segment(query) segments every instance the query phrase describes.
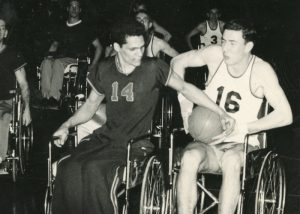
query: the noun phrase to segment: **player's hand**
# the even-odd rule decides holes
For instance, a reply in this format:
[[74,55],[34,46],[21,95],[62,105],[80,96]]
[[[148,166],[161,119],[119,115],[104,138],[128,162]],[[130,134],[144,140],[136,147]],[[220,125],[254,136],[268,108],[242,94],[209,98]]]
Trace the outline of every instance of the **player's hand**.
[[235,123],[236,123],[234,118],[230,117],[229,115],[224,112],[220,117],[224,132],[224,135],[227,136],[228,136],[233,132],[235,127]]
[[69,133],[69,129],[67,127],[63,126],[61,126],[53,135],[54,138],[55,136],[54,143],[57,147],[62,147],[67,139]]
[[30,124],[32,120],[30,111],[29,107],[27,108],[25,108],[23,113],[22,118],[23,125],[28,126]]
[[224,131],[219,135],[216,136],[212,138],[212,143],[211,141],[210,145],[217,145],[223,142],[227,137],[228,136],[233,132],[235,125],[235,119],[231,117],[227,114],[224,112],[221,116],[220,114],[220,118],[222,125]]
[[249,133],[247,124],[245,123],[239,122],[238,121],[235,125],[234,129],[232,133],[226,137],[226,141],[239,142],[244,142],[245,138],[245,136]]

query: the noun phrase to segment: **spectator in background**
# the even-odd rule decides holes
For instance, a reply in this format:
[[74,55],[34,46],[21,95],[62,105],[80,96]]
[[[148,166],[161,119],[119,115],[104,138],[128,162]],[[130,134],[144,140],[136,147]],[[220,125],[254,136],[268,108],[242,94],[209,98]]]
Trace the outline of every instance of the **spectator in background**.
[[207,13],[207,20],[199,24],[187,34],[186,39],[186,41],[188,45],[191,50],[194,49],[192,45],[191,38],[196,35],[200,33],[200,44],[197,49],[200,49],[211,44],[221,44],[221,40],[224,24],[224,22],[220,20],[219,19],[221,15],[218,9],[219,8],[212,7]]
[[166,54],[171,57],[174,57],[178,55],[178,52],[173,48],[164,40],[161,39],[156,36],[155,35],[153,28],[153,20],[145,10],[139,10],[135,15],[136,20],[144,25],[146,32],[147,36],[146,41],[146,46],[145,55],[149,57],[159,57],[159,54],[162,53]]
[[70,0],[67,10],[68,10],[68,19],[66,23],[57,35],[55,40],[51,45],[49,49],[49,53],[47,57],[43,61],[41,65],[41,89],[43,97],[49,99],[51,105],[52,104],[57,105],[59,100],[61,96],[61,91],[63,83],[63,79],[64,71],[68,64],[75,63],[77,58],[86,58],[88,54],[88,49],[91,44],[94,46],[95,50],[94,56],[91,64],[90,69],[95,67],[101,55],[102,50],[102,46],[96,35],[80,18],[81,9],[79,0]]
[[[152,23],[154,31],[162,35],[164,40],[168,42],[171,39],[172,35],[164,28],[160,25],[154,20],[152,20]],[[133,1],[133,2],[130,8],[130,14],[135,14],[139,11],[148,11],[147,7],[144,1],[140,0],[136,0],[138,1]]]

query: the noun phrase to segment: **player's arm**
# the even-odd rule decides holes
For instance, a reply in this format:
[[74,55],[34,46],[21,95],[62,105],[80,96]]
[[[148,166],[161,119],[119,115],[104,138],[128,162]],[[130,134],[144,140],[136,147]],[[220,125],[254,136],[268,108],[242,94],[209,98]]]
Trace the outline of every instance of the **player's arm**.
[[200,67],[206,65],[208,66],[209,70],[209,72],[215,72],[215,71],[219,65],[223,58],[222,50],[220,46],[218,45],[211,45],[209,46],[204,48],[200,50],[192,50],[181,54],[175,57],[171,60],[171,67],[175,73],[176,72],[183,80],[185,73],[185,69],[189,67]]
[[217,105],[203,92],[195,86],[191,84],[186,82],[181,78],[177,74],[177,73],[170,71],[171,72],[170,77],[167,84],[170,87],[174,89],[185,97],[190,101],[198,105],[203,106],[210,109],[220,115],[224,130],[226,130],[226,134],[228,134],[232,132],[234,125],[234,119],[229,116]]
[[168,56],[173,57],[177,56],[179,53],[165,41],[155,37],[155,40],[156,38],[160,47],[161,51],[168,55]]
[[16,79],[20,87],[21,91],[22,98],[24,103],[24,109],[22,117],[23,117],[23,122],[26,127],[31,121],[30,104],[29,106],[30,100],[30,92],[28,84],[26,77],[26,73],[24,67],[22,67],[15,71],[15,73]]
[[256,121],[247,124],[249,134],[250,133],[254,133],[266,130],[284,126],[291,124],[293,120],[291,108],[286,96],[282,88],[279,83],[277,76],[272,67],[264,62],[259,65],[259,69],[256,70],[257,72],[253,74],[254,81],[258,83],[255,89],[254,93],[261,91],[267,100],[270,106],[271,105],[274,110],[269,114],[262,118]]
[[92,44],[95,48],[95,51],[93,60],[90,66],[91,67],[97,66],[96,65],[100,58],[103,50],[102,44],[100,42],[98,38],[96,38],[92,43]]
[[163,35],[164,36],[164,40],[168,42],[171,38],[172,36],[166,29],[161,26],[155,21],[154,22],[154,19],[152,23],[155,31]]
[[[199,50],[193,50],[179,55],[173,58],[171,62],[171,69],[182,79],[184,79],[185,73],[185,69],[188,67],[198,67],[202,66],[207,65],[210,67],[209,71],[217,69],[216,68],[212,66],[217,66],[222,58],[222,52],[219,46],[209,46],[209,47]],[[180,93],[178,95],[178,100],[180,105],[181,113],[186,131],[188,127],[187,120],[192,111],[193,107],[193,103]]]
[[220,29],[222,33],[224,32],[224,28],[225,22],[224,22],[220,20],[219,21]]
[[100,104],[104,98],[104,95],[102,95],[96,92],[95,89],[92,89],[89,96],[84,104],[76,111],[74,115],[61,125],[60,128],[52,135],[60,138],[54,141],[54,142],[59,148],[63,145],[67,138],[68,133],[68,129],[80,124],[84,123],[90,120],[97,110]]
[[201,33],[199,34],[203,35],[205,33],[204,28],[203,30],[204,26],[203,27],[204,23],[201,23],[198,25],[189,32],[186,36],[186,41],[188,46],[191,50],[194,49],[191,42],[191,38],[197,34]]

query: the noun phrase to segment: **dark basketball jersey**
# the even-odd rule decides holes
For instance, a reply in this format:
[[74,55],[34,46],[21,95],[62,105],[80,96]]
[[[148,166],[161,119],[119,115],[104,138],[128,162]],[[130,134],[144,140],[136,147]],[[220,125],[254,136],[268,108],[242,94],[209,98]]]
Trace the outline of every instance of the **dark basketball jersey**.
[[104,126],[94,131],[93,135],[99,138],[102,142],[104,141],[109,142],[118,146],[126,146],[126,142],[130,139],[145,134],[149,129],[159,95],[159,89],[166,84],[169,76],[169,66],[161,60],[152,58],[144,58],[140,66],[136,67],[134,71],[128,75],[123,74],[117,69],[114,56],[101,62],[97,70],[91,72],[88,77],[88,81],[92,88],[96,90],[97,93],[105,95],[106,101],[106,107],[107,121]]
[[5,47],[7,48],[1,53],[0,54],[0,72],[1,76],[0,81],[0,100],[4,100],[9,99],[13,96],[9,93],[10,90],[15,89],[16,80],[15,73],[18,70],[26,65],[26,63],[22,55],[14,49],[9,47]]

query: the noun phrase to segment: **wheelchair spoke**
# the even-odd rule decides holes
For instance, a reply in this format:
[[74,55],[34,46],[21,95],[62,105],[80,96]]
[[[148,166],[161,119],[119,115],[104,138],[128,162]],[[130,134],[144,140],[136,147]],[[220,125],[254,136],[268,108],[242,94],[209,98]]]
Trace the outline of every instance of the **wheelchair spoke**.
[[256,205],[255,214],[279,214],[283,213],[284,206],[285,192],[285,181],[283,169],[278,158],[276,154],[272,154],[267,156],[265,161],[262,166],[260,174],[258,180],[256,200]]
[[151,159],[153,160],[150,160],[145,171],[142,187],[141,197],[140,212],[141,213],[146,214],[159,213],[163,213],[165,196],[164,180],[163,179],[161,166],[160,162],[155,159]]

